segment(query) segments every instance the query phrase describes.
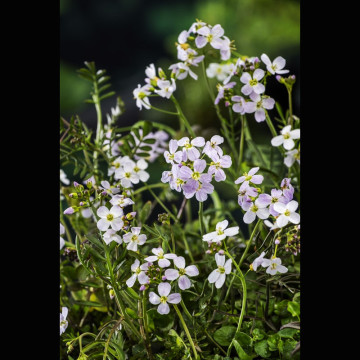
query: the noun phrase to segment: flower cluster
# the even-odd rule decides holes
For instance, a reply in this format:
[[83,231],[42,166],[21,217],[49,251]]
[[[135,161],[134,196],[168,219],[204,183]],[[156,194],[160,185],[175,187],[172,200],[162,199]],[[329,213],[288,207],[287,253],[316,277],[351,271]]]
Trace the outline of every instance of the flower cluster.
[[242,209],[246,212],[243,218],[244,222],[248,224],[252,223],[257,218],[265,220],[271,215],[276,219],[276,227],[269,223],[272,229],[279,228],[286,226],[289,221],[295,224],[300,223],[300,215],[295,212],[298,206],[298,202],[293,199],[294,189],[290,183],[291,179],[284,178],[281,183],[281,189],[272,189],[270,194],[262,193],[260,195],[260,188],[254,187],[251,185],[258,185],[262,183],[264,179],[262,175],[255,175],[259,169],[259,167],[252,168],[248,173],[245,173],[235,181],[235,185],[241,183],[238,193],[238,202]]
[[164,71],[159,67],[157,72],[154,64],[150,64],[145,71],[146,76],[145,80],[146,84],[142,86],[139,83],[137,88],[133,92],[134,98],[140,111],[143,107],[150,110],[151,106],[149,99],[149,95],[157,95],[161,97],[169,99],[176,89],[176,80],[184,80],[189,74],[193,79],[197,80],[198,76],[190,68],[194,66],[197,67],[200,62],[204,59],[205,55],[200,55],[195,49],[202,49],[208,44],[213,48],[219,50],[221,59],[226,61],[230,58],[232,46],[229,38],[224,35],[224,30],[220,24],[211,25],[201,21],[197,21],[190,26],[189,30],[184,30],[178,35],[177,50],[177,56],[180,62],[173,64],[168,69],[172,71],[169,80]]
[[[210,140],[205,143],[204,137],[197,137],[190,141],[189,137],[184,137],[179,140],[170,140],[169,145],[169,151],[165,151],[164,155],[166,162],[172,165],[171,171],[164,171],[161,180],[164,183],[169,182],[170,188],[179,192],[183,191],[184,195],[187,199],[191,198],[195,195],[196,199],[200,202],[205,201],[209,194],[213,193],[214,187],[211,183],[213,178],[218,182],[226,180],[226,176],[223,169],[231,167],[232,161],[230,155],[223,155],[223,150],[218,146],[224,142],[224,138],[218,135],[214,135]],[[208,164],[203,158],[206,154],[212,161]]]

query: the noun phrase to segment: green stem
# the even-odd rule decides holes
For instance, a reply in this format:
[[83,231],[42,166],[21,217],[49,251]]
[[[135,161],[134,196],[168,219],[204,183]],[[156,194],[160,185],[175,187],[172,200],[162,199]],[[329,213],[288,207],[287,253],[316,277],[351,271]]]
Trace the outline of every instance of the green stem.
[[164,188],[170,186],[166,183],[167,184],[161,183],[155,183],[157,184],[152,184],[145,186],[142,187],[133,192],[133,195],[136,195],[144,191],[149,189],[150,188]]
[[183,241],[185,246],[186,251],[187,249],[187,254],[188,254],[190,258],[192,263],[194,263],[194,259],[191,251],[188,244],[186,237],[185,232],[182,233],[183,237]]
[[[103,128],[101,107],[99,95],[97,82],[95,79],[93,83],[94,89],[93,100],[94,102],[97,115],[97,124],[96,137],[95,144],[98,148],[100,145],[101,135]],[[97,179],[98,181],[98,176],[97,172],[98,168],[98,151],[94,151],[93,155],[94,165],[94,175]]]
[[[191,127],[190,124],[187,119],[183,113],[181,108],[178,102],[174,96],[172,95],[170,98],[173,102],[176,108],[178,113],[179,119],[184,125],[188,131],[190,135],[194,138],[196,137],[195,133]],[[180,125],[181,127],[181,124]]]
[[182,299],[181,301],[181,305],[186,315],[188,316],[189,320],[191,320],[193,323],[194,318],[193,317],[189,312],[184,302],[183,301]]
[[199,209],[198,213],[199,217],[200,227],[201,237],[203,237],[204,233],[203,215],[203,202],[199,202]]
[[[244,260],[251,245],[253,239],[255,235],[255,233],[261,222],[261,219],[259,219],[256,224],[252,232],[249,240],[246,247],[244,252],[238,264],[234,263],[234,265],[240,269],[240,267],[242,264]],[[235,279],[235,274],[232,278],[227,291],[226,295],[224,299],[224,301],[225,303],[230,293],[231,288]]]
[[226,356],[226,352],[224,350],[211,336],[207,331],[205,328],[205,333],[210,340],[222,351],[225,356]]
[[170,221],[169,222],[169,226],[171,235],[172,243],[172,248],[173,246],[172,252],[174,253],[176,252],[175,245],[175,241],[173,232],[172,227]]
[[181,313],[176,304],[173,304],[174,307],[181,322],[187,336],[193,351],[195,358],[195,360],[198,359],[198,355],[195,347],[191,336],[186,324],[183,318]]
[[172,213],[164,204],[152,190],[146,182],[144,183],[147,190],[149,190],[149,191],[156,200],[163,208],[171,217],[175,222],[178,222],[178,220]]
[[244,115],[241,115],[241,135],[239,149],[239,153],[238,162],[237,171],[241,171],[242,169],[243,149],[244,145],[244,137],[245,139],[244,132],[244,125],[245,121],[244,119]]
[[293,118],[292,101],[292,87],[287,87],[288,93],[289,109],[289,114],[288,125],[291,125],[292,127],[293,122]]

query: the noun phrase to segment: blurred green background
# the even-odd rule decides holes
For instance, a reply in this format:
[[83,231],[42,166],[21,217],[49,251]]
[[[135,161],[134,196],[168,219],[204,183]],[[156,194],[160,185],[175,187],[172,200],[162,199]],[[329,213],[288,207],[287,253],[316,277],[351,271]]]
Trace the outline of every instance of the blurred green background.
[[[144,84],[146,66],[153,63],[166,71],[170,64],[177,62],[175,42],[179,33],[190,26],[197,18],[214,25],[220,23],[225,30],[225,35],[234,40],[238,52],[251,56],[260,56],[264,51],[272,59],[281,54],[287,61],[287,68],[298,77],[294,90],[294,113],[299,115],[299,85],[300,9],[300,0],[174,0],[168,1],[160,0],[60,0],[60,114],[66,118],[76,114],[91,127],[95,128],[96,120],[95,111],[92,106],[84,103],[90,91],[90,84],[79,78],[75,70],[83,66],[83,61],[95,61],[98,68],[106,68],[112,79],[112,89],[124,99],[127,111],[120,119],[120,126],[126,126],[143,119],[159,121],[177,126],[177,120],[154,111],[138,110],[133,99],[132,90],[139,84]],[[208,129],[212,127],[216,129],[219,125],[202,77],[201,67],[194,69],[199,76],[199,80],[195,81],[191,78],[178,82],[178,88],[175,94],[191,123],[196,123]],[[287,104],[286,90],[272,78],[268,84],[266,93],[272,96],[286,108]],[[172,110],[172,104],[164,99],[154,99],[153,105]],[[102,111],[110,113],[110,108],[115,106],[115,97],[104,101]],[[266,123],[256,124],[256,134],[268,133]],[[217,80],[211,80],[214,87]]]

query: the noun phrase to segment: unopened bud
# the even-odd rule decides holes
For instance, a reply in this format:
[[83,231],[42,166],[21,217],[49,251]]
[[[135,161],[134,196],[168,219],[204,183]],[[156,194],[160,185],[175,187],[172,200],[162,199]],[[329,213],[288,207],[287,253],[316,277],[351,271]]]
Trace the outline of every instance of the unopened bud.
[[75,211],[73,207],[70,207],[66,209],[63,213],[67,215],[73,214]]
[[153,265],[153,263],[151,262],[149,262],[147,263],[149,267]]
[[230,106],[230,102],[229,101],[225,101],[225,107],[229,107]]
[[85,203],[81,201],[79,205],[82,206],[84,206]]
[[75,181],[73,183],[74,188],[75,187],[78,187],[79,185],[80,184]]
[[126,218],[129,220],[133,220],[135,217],[137,212],[131,212],[127,214],[126,213]]
[[252,64],[249,68],[251,71],[255,70],[255,68]]
[[110,299],[113,299],[115,297],[115,293],[113,289],[112,288],[109,292]]
[[219,250],[218,253],[220,255],[224,255],[225,251],[224,253],[224,250]]
[[275,245],[279,245],[280,244],[280,240],[278,239],[275,240]]
[[166,281],[167,280],[166,276],[162,276],[162,281]]
[[213,252],[211,250],[207,250],[206,253],[207,254],[211,254]]
[[160,272],[161,271],[160,268],[156,268],[156,271]]
[[107,195],[107,191],[103,191],[102,190],[101,195],[106,196]]
[[69,196],[70,198],[77,199],[78,198],[78,194],[76,193],[70,193]]
[[145,285],[141,285],[139,289],[141,291],[145,291],[146,290],[146,286]]

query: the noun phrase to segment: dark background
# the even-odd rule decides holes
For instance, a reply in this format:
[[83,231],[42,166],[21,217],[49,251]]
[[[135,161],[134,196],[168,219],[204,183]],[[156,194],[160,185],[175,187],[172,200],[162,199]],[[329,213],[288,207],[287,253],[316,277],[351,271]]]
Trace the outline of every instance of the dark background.
[[[177,120],[154,111],[138,110],[131,91],[139,84],[144,84],[146,66],[152,63],[168,72],[169,65],[177,62],[175,42],[179,33],[190,26],[197,18],[214,25],[220,23],[225,31],[225,35],[234,40],[238,52],[251,56],[259,56],[264,52],[272,59],[281,54],[287,61],[286,69],[297,76],[297,82],[294,89],[294,113],[299,116],[300,42],[300,0],[173,0],[169,1],[159,0],[60,0],[60,114],[67,119],[75,113],[91,127],[95,128],[96,114],[93,106],[82,102],[89,96],[90,84],[76,76],[76,69],[83,67],[84,61],[95,61],[97,68],[106,69],[111,77],[112,89],[125,101],[126,111],[119,121],[119,126],[127,126],[139,120],[154,120],[177,126]],[[200,67],[194,70],[199,76],[198,82],[190,78],[177,83],[178,88],[175,94],[190,122],[205,127],[218,127],[218,120],[205,87]],[[277,83],[272,77],[268,83],[266,92],[287,108],[287,94],[284,86]],[[265,123],[249,125],[256,126],[254,138],[271,135]],[[103,101],[102,108],[104,113],[109,113],[111,107],[115,106],[115,97]],[[172,109],[170,102],[163,99],[151,102],[157,106]],[[214,88],[217,80],[211,80]]]

